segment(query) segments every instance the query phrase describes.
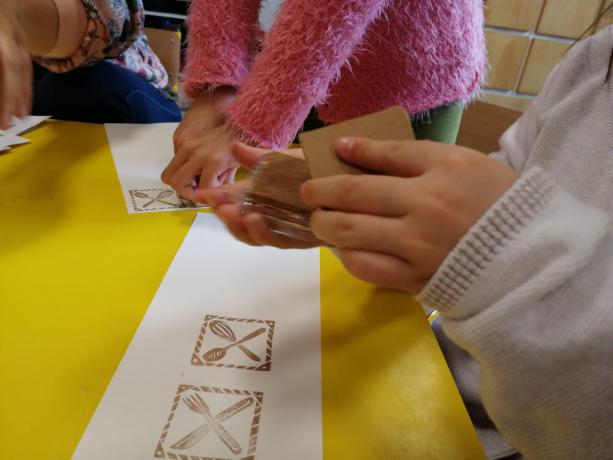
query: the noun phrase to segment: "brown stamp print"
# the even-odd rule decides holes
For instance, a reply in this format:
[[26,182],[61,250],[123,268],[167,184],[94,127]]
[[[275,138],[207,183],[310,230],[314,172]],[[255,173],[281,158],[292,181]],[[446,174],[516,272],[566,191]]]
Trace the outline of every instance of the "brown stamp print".
[[229,389],[214,387],[187,385],[181,385],[178,389],[168,418],[159,439],[154,456],[161,459],[186,460],[254,460],[256,449],[263,399],[262,392]]
[[138,212],[142,212],[166,210],[197,207],[197,205],[191,201],[181,198],[175,191],[168,189],[142,189],[140,190],[129,190],[129,192],[134,210]]
[[233,368],[246,370],[271,371],[272,344],[275,322],[264,320],[239,318],[211,315],[206,315],[194,347],[191,360],[192,365]]

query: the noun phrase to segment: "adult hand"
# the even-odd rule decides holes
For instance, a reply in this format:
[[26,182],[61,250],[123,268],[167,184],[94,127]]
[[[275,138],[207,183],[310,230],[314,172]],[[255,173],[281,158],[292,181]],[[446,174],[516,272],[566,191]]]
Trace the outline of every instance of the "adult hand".
[[195,200],[195,190],[199,187],[217,186],[232,182],[237,166],[230,153],[230,147],[236,138],[226,124],[225,110],[234,98],[235,90],[231,88],[223,87],[212,93],[203,93],[195,100],[175,132],[173,138],[175,156],[162,174],[162,180],[173,187],[182,197]]
[[20,21],[20,7],[18,1],[10,0],[5,0],[0,3],[0,129],[7,129],[10,125],[13,116],[23,117],[29,114],[31,105],[32,91],[32,67],[27,38]]
[[313,213],[311,220],[312,231],[322,240],[340,249],[341,260],[347,269],[358,278],[384,286],[404,290],[414,294],[420,292],[450,252],[471,227],[514,183],[519,174],[480,153],[470,149],[425,141],[385,142],[356,138],[348,138],[337,141],[336,152],[341,158],[349,162],[388,175],[342,175],[307,181],[301,188],[302,199],[309,205],[321,209]]
[[[210,188],[196,191],[197,200],[211,205],[217,214],[235,238],[247,244],[278,247],[284,249],[294,248],[294,249],[314,247],[318,245],[287,237],[270,231],[263,216],[256,213],[243,214],[238,205],[238,200],[242,193],[248,185],[247,180],[234,183],[215,188]],[[254,148],[241,143],[235,143],[232,147],[233,156],[243,167],[249,170],[255,169],[259,161],[270,152],[269,150]],[[275,150],[286,154],[302,158],[302,151],[298,148],[288,150]]]

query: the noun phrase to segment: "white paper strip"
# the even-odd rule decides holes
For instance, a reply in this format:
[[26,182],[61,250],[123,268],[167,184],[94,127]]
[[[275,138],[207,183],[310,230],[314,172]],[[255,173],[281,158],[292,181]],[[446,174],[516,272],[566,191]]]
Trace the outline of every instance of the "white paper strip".
[[316,460],[322,458],[319,250],[291,251],[251,247],[234,241],[214,216],[199,214],[163,281],[92,419],[74,455],[75,460],[204,459]]
[[172,142],[173,135],[178,123],[162,123],[160,124],[106,124],[105,127],[116,169],[126,204],[129,213],[172,211],[198,208],[194,203],[181,199],[172,189],[161,181],[161,173],[173,158],[174,150]]

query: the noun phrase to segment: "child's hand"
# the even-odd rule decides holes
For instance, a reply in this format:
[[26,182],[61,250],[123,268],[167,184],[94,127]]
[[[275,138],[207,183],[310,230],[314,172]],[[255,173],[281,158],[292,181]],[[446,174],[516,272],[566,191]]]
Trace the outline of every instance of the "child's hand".
[[[175,156],[162,174],[162,180],[173,187],[178,193],[186,198],[194,200],[194,192],[199,186],[206,187],[232,182],[236,166],[225,162],[230,154],[230,146],[233,141],[233,137],[224,125],[226,121],[225,110],[235,97],[235,89],[222,87],[211,93],[203,93],[195,99],[187,113],[175,132],[173,138]],[[201,179],[200,183],[196,183],[197,178]]]
[[[263,217],[255,212],[245,215],[241,213],[237,203],[240,196],[247,186],[247,181],[242,181],[231,184],[225,185],[220,187],[201,190],[194,192],[199,202],[204,202],[212,206],[217,214],[235,238],[247,244],[254,245],[272,246],[285,249],[292,248],[307,248],[316,246],[315,244],[302,242],[270,231]],[[234,143],[232,150],[233,154],[237,161],[245,168],[251,170],[255,169],[260,159],[271,151],[251,147],[240,143]],[[298,149],[281,150],[281,152],[302,158],[302,151]]]
[[207,130],[181,143],[173,159],[162,174],[162,181],[171,186],[184,198],[194,201],[198,201],[197,188],[216,187],[228,183],[232,183],[238,164],[231,153],[231,145],[237,140],[226,125],[221,125]]
[[0,4],[0,129],[8,129],[13,116],[22,117],[27,116],[30,110],[32,86],[32,69],[31,58],[28,46],[27,38],[19,20],[19,2],[11,0],[3,0]]
[[422,289],[454,247],[486,210],[512,186],[519,174],[480,153],[470,149],[424,141],[382,142],[356,138],[338,140],[336,148],[337,154],[346,161],[390,175],[336,176],[308,181],[300,188],[304,202],[314,207],[325,209],[316,211],[311,218],[312,231],[321,239],[339,248],[342,261],[348,270],[357,277],[380,285],[401,289],[416,294]]
[[223,125],[226,120],[225,111],[235,98],[236,89],[228,87],[221,87],[212,92],[204,92],[195,98],[175,132],[173,138],[175,153],[179,150],[180,146],[185,142],[202,134],[209,129]]

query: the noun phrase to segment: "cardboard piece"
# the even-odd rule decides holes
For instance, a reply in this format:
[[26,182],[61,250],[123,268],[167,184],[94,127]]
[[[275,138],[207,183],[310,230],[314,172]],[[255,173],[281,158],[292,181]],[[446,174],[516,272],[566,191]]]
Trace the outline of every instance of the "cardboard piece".
[[464,113],[460,128],[458,135],[457,144],[466,147],[474,149],[484,153],[491,153],[499,150],[499,140],[503,133],[514,123],[520,118],[522,112],[483,102],[476,102],[468,107]]
[[359,174],[367,172],[340,159],[335,152],[335,143],[338,138],[349,136],[365,137],[376,140],[391,140],[402,141],[415,139],[411,124],[406,112],[400,105],[388,109],[358,118],[301,134],[300,140],[312,177],[317,178],[341,174]]

